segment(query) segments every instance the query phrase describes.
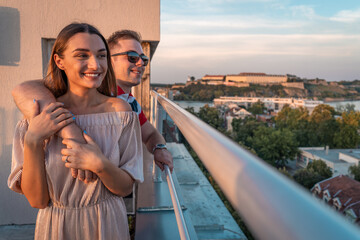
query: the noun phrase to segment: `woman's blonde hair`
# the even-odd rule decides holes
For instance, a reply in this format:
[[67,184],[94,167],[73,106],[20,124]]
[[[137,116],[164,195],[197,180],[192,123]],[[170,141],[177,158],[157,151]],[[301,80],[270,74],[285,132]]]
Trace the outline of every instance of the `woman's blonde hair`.
[[93,26],[89,24],[85,23],[72,23],[63,28],[58,35],[52,49],[51,55],[48,67],[47,75],[45,78],[45,86],[53,93],[56,98],[66,93],[68,89],[68,79],[64,71],[59,68],[56,64],[54,59],[54,55],[57,54],[61,59],[63,56],[63,52],[66,50],[69,39],[73,36],[78,33],[84,33],[95,34],[99,36],[102,40],[106,48],[107,54],[107,60],[108,68],[105,76],[100,86],[97,90],[101,93],[107,96],[117,96],[117,92],[115,76],[112,66],[111,61],[109,48],[107,43],[105,39],[99,31]]

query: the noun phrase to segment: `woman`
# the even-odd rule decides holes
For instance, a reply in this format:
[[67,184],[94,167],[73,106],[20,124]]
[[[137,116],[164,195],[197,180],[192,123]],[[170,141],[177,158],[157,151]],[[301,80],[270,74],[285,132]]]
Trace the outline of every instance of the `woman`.
[[[142,162],[142,149],[139,123],[136,114],[132,112],[128,103],[115,97],[116,86],[107,43],[97,29],[90,25],[74,23],[67,26],[59,33],[53,48],[46,81],[47,86],[57,98],[57,103],[51,104],[31,119],[19,122],[15,131],[12,169],[8,182],[10,188],[25,195],[32,207],[39,208],[36,224],[35,239],[129,239],[125,204],[121,198],[131,193],[134,181],[143,181]],[[85,144],[81,144],[69,139],[62,139],[53,134],[72,121],[73,117],[71,113],[75,114],[74,118],[76,123],[84,132]],[[98,176],[97,180],[87,184],[72,177],[70,168],[89,170]],[[37,103],[34,99],[34,107],[39,108]]]

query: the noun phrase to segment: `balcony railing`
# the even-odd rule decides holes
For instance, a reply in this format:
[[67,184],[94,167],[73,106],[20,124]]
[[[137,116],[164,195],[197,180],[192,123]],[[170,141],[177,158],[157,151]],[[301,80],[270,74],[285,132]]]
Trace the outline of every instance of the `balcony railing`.
[[339,214],[313,197],[304,189],[281,174],[276,170],[211,127],[174,103],[152,91],[152,114],[151,119],[156,122],[156,126],[161,127],[161,121],[157,120],[161,112],[157,106],[159,103],[165,111],[170,116],[220,187],[232,205],[241,216],[253,234],[258,239],[360,239],[360,233],[359,229],[348,222]]

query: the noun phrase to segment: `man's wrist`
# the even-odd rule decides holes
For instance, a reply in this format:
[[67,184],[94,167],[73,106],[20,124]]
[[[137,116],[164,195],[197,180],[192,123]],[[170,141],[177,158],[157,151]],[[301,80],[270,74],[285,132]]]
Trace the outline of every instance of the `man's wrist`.
[[152,150],[152,154],[154,154],[157,149],[163,149],[167,150],[167,148],[165,144],[156,144],[154,148]]

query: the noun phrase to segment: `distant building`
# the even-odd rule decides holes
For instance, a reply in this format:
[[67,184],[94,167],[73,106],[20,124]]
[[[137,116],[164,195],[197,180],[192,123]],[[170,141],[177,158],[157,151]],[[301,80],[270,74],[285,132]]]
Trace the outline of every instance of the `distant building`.
[[176,83],[172,85],[171,88],[171,89],[175,89],[184,88],[185,86],[185,84],[183,83]]
[[237,105],[233,104],[235,105],[229,106],[229,109],[225,112],[225,116],[226,128],[228,131],[232,131],[232,123],[233,119],[243,119],[247,117],[253,115],[245,109],[237,106]]
[[203,84],[214,85],[223,85],[225,80],[225,75],[205,75],[201,80],[202,85]]
[[348,175],[348,168],[354,165],[358,165],[360,160],[360,149],[330,149],[327,147],[310,147],[308,148],[299,148],[300,154],[297,160],[296,165],[299,167],[305,168],[309,163],[315,160],[321,160],[325,162],[327,166],[332,170],[333,176],[344,175]]
[[338,175],[338,176],[327,179],[315,184],[311,191],[316,198],[322,199],[325,203],[329,205],[341,213],[344,214],[347,219],[354,223],[359,224],[360,222],[360,182],[343,175]]
[[164,88],[158,87],[154,89],[154,90],[162,96],[171,100],[173,100],[173,91],[168,88]]
[[245,106],[247,109],[253,104],[259,101],[262,102],[268,111],[273,111],[276,113],[280,111],[286,104],[293,108],[303,107],[307,109],[311,113],[314,108],[318,105],[323,103],[323,101],[316,101],[304,99],[284,98],[274,98],[252,97],[229,97],[223,96],[213,100],[215,106],[234,104]]
[[268,125],[270,126],[269,124],[271,124],[271,121],[274,116],[270,114],[271,115],[267,114],[256,114],[256,118],[259,122],[268,123]]
[[304,84],[303,82],[284,82],[280,84],[284,87],[293,88],[305,89]]
[[305,82],[311,84],[316,85],[322,85],[327,86],[328,84],[326,80],[324,79],[311,79],[309,80],[308,80]]
[[[199,82],[202,84],[213,85],[222,85],[240,87],[248,87],[252,84],[262,84],[260,85],[277,84],[286,83],[288,78],[286,75],[270,75],[263,73],[241,73],[237,75],[209,75],[207,74],[200,79],[195,81],[188,78],[187,85]],[[301,85],[297,84],[292,87],[298,87]]]
[[262,84],[280,84],[286,82],[287,82],[287,76],[285,75],[270,75],[263,73],[241,73],[237,75],[226,75],[225,80],[226,83],[243,83]]

